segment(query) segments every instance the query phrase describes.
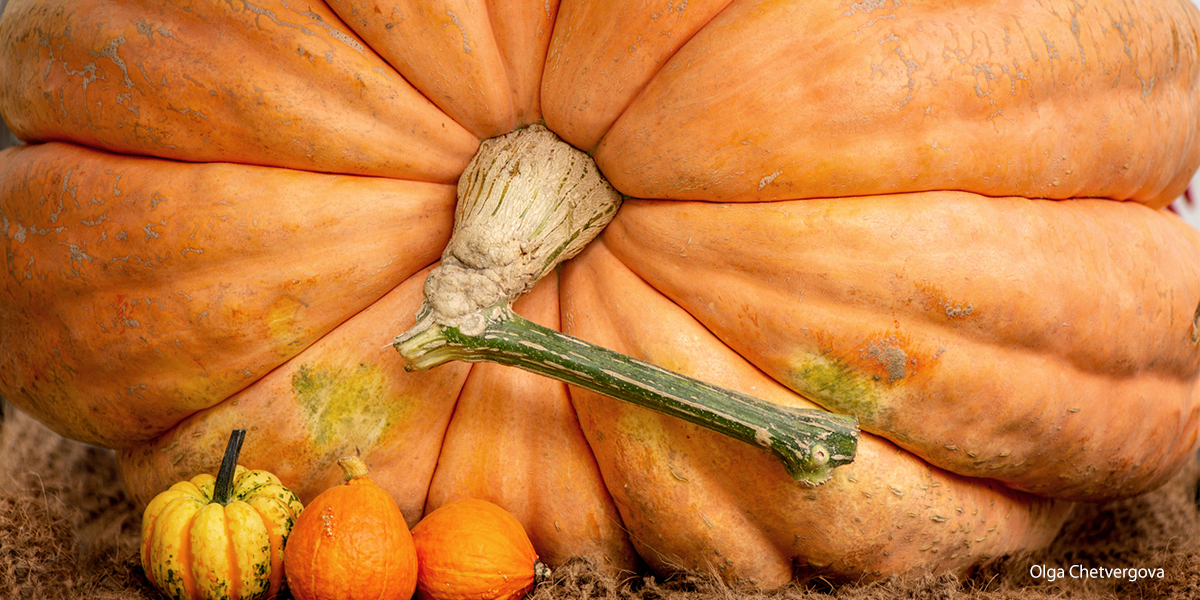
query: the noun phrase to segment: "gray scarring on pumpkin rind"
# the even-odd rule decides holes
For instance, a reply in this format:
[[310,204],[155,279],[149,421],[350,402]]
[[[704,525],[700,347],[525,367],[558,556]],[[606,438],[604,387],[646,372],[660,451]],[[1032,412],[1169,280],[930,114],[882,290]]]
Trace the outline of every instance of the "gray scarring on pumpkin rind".
[[486,329],[485,309],[508,304],[525,293],[563,261],[575,256],[613,220],[623,198],[602,176],[592,159],[539,124],[484,141],[458,181],[454,231],[440,263],[425,280],[425,301],[418,317],[418,324],[400,339],[434,324],[456,328],[465,335],[478,336]]

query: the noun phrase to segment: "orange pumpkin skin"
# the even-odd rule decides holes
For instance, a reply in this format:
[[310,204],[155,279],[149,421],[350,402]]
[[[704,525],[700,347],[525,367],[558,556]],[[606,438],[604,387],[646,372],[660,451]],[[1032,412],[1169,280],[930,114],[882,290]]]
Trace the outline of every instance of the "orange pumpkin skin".
[[1130,198],[1160,208],[1180,196],[1200,162],[1200,148],[1169,130],[1194,131],[1200,120],[1196,110],[1197,49],[1192,33],[1200,26],[1200,16],[1191,3],[1008,2],[999,10],[927,0],[917,3],[790,2],[703,0],[664,14],[651,2],[562,2],[546,64],[542,108],[547,125],[574,146],[594,152],[597,164],[617,189],[636,198],[677,198],[733,202],[836,197],[936,190],[962,190],[990,196]]
[[[7,26],[0,35],[7,50],[40,57],[35,61],[5,62],[3,79],[26,83],[0,91],[7,124],[20,139],[69,141],[119,152],[193,161],[210,161],[283,166],[312,171],[384,176],[452,183],[475,149],[477,141],[412,88],[320,2],[298,15],[279,2],[261,7],[212,4],[185,5],[154,0],[128,2],[9,2],[5,12]],[[286,48],[296,58],[264,69],[251,48]],[[126,60],[126,56],[143,53],[154,61]],[[100,85],[83,84],[89,70]],[[22,31],[11,26],[22,21],[32,26]],[[272,106],[288,113],[255,110]],[[172,65],[186,65],[185,72],[173,71]],[[89,50],[102,48],[99,61]],[[26,110],[7,110],[12,105],[25,105]],[[92,26],[78,28],[81,18]]]
[[412,531],[418,559],[417,596],[430,600],[520,600],[533,588],[540,565],[535,551],[520,523],[510,513],[490,502],[476,499],[463,499],[446,504],[425,516]]
[[[1173,215],[1133,204],[1086,200],[1054,204],[1017,198],[992,199],[959,192],[928,192],[918,197],[905,195],[734,205],[630,202],[604,234],[605,244],[622,262],[778,382],[830,410],[858,415],[860,426],[916,453],[931,464],[964,475],[1000,481],[1012,488],[1061,499],[1090,500],[1132,495],[1164,483],[1200,444],[1200,353],[1194,340],[1200,291],[1194,260],[1200,250],[1200,233]],[[1106,294],[1074,293],[1102,281],[1137,281],[1137,286]],[[1144,237],[1157,241],[1110,256],[1107,241]],[[1113,414],[1138,414],[1151,410],[1164,419],[1113,419]],[[719,298],[745,311],[714,310]],[[913,215],[910,203],[933,203]],[[670,234],[686,229],[686,245]],[[634,324],[619,321],[613,327],[632,330]],[[915,259],[925,265],[915,273],[910,267]],[[1177,323],[1161,329],[1150,323]],[[1122,342],[1109,347],[1106,336]]]
[[404,518],[391,495],[373,482],[366,474],[366,467],[356,457],[338,461],[346,469],[347,481],[318,495],[296,522],[284,551],[289,589],[297,600],[406,600],[412,596],[416,584],[417,560],[412,537]]
[[[538,463],[477,417],[485,381],[504,381],[490,402],[522,407],[526,389],[546,400],[565,442],[544,445],[587,467],[560,474],[574,490],[605,490],[567,519],[572,502],[508,477],[490,499],[515,510],[548,545],[545,556],[593,555],[629,569],[643,556],[657,568],[705,568],[719,550],[725,576],[771,588],[797,574],[849,579],[968,568],[994,555],[1044,546],[1070,509],[1058,500],[1124,497],[1156,486],[1195,448],[1200,394],[1200,241],[1160,208],[1181,192],[1200,160],[1199,121],[1198,11],[1185,2],[1010,2],[999,12],[943,3],[740,2],[692,0],[683,11],[638,2],[475,2],[439,11],[419,0],[297,8],[293,3],[64,2],[12,0],[0,26],[0,108],[7,122],[32,145],[0,154],[0,225],[6,266],[0,298],[0,394],[66,435],[118,448],[127,487],[140,500],[214,461],[231,426],[255,430],[245,461],[274,472],[303,499],[312,499],[337,477],[316,466],[360,448],[413,525],[426,509],[486,487],[475,474],[492,468],[471,449],[501,439],[506,462]],[[562,270],[557,311],[561,328],[671,368],[786,403],[855,411],[866,430],[862,459],[823,490],[799,491],[771,464],[754,462],[737,495],[697,469],[747,465],[753,453],[568,388],[575,416],[564,410],[561,386],[533,386],[501,369],[451,365],[411,374],[386,346],[413,322],[425,270],[446,243],[454,180],[482,137],[541,120],[570,143],[590,151],[618,190],[633,197],[593,251]],[[632,272],[670,302],[628,313],[637,286],[596,288],[578,274],[597,267],[606,251],[616,258],[600,273]],[[704,326],[681,338],[621,340],[613,331],[675,321],[679,311]],[[684,495],[703,501],[704,510],[678,515]],[[409,28],[399,14],[423,14],[425,27]],[[816,507],[812,521],[789,516],[799,507]],[[871,396],[861,407],[846,390]]]
[[[6,280],[6,292],[25,306],[24,312],[0,311],[0,333],[9,344],[23,337],[30,341],[16,356],[0,356],[0,374],[32,396],[56,398],[52,403],[29,403],[26,409],[64,435],[106,447],[127,448],[157,437],[194,412],[218,405],[344,322],[348,306],[362,310],[433,261],[449,235],[454,195],[452,187],[389,179],[336,176],[225,163],[195,164],[116,155],[61,143],[9,148],[0,163],[5,211],[15,225],[57,222],[80,224],[91,236],[73,243],[76,253],[49,253]],[[26,201],[67,188],[86,202],[66,202],[63,208]],[[5,239],[29,251],[43,244],[46,251],[64,240],[19,234]],[[181,465],[176,452],[171,457],[184,475],[210,469],[212,457]],[[219,448],[231,427],[211,427],[209,442]],[[343,193],[371,200],[351,206],[331,200]],[[273,254],[284,240],[303,245],[282,256]],[[245,451],[250,460],[264,439],[255,433]],[[94,409],[75,410],[94,401],[110,418],[97,421]],[[353,450],[315,457],[322,466]],[[272,471],[292,484],[303,480],[282,470]],[[61,285],[39,287],[26,282],[56,279]],[[359,239],[358,250],[334,241]],[[309,499],[331,484],[300,493]],[[58,326],[41,330],[35,323],[56,321]],[[45,353],[59,353],[61,360],[43,361]],[[122,389],[114,381],[137,381]],[[236,369],[225,353],[238,356]],[[324,228],[341,222],[338,233]],[[103,370],[108,378],[86,376]]]
[[[545,3],[512,3],[491,12],[516,10],[498,43],[508,53],[509,75],[519,87],[510,109],[484,108],[493,117],[471,117],[481,106],[470,94],[451,94],[458,122],[438,110],[323,5],[302,11],[278,1],[252,6],[138,2],[125,4],[9,2],[0,30],[3,47],[59,65],[90,64],[99,83],[82,87],[70,66],[44,75],[33,62],[0,64],[3,74],[30,85],[0,89],[0,112],[23,140],[64,140],[121,153],[220,162],[217,169],[103,153],[80,157],[73,146],[53,144],[41,150],[55,158],[5,155],[0,164],[7,188],[0,192],[15,229],[36,222],[98,223],[87,242],[32,236],[27,240],[49,248],[86,247],[87,258],[39,261],[51,271],[66,274],[91,264],[115,278],[97,284],[97,271],[68,276],[70,289],[20,289],[27,277],[48,281],[36,267],[13,275],[4,295],[26,309],[0,312],[0,345],[15,351],[0,358],[0,382],[26,391],[25,409],[66,436],[120,449],[127,489],[143,503],[173,480],[211,466],[226,430],[240,426],[255,432],[244,451],[247,462],[270,467],[306,501],[336,482],[336,475],[318,467],[359,449],[374,461],[374,476],[394,494],[411,526],[422,514],[445,431],[470,368],[464,364],[413,375],[385,348],[418,309],[423,271],[444,247],[453,210],[453,182],[479,143],[459,122],[499,131],[540,119],[537,88],[550,27]],[[586,466],[563,475],[576,496],[538,499],[537,508],[558,516],[533,528],[556,538],[551,555],[592,555],[623,569],[637,564],[573,416],[559,417],[572,461]],[[64,186],[97,201],[29,214],[38,197]],[[225,238],[229,247],[270,249],[254,261],[191,239],[193,233]],[[125,206],[155,212],[113,219],[102,199],[113,198]],[[150,55],[127,82],[128,52]],[[527,487],[516,485],[505,505],[528,504]],[[56,94],[66,113],[29,98]],[[243,69],[281,59],[290,64],[284,69]],[[551,385],[549,401],[564,405],[564,388]],[[458,9],[465,27],[489,24]],[[57,314],[65,316],[59,327],[33,332]],[[212,206],[184,201],[192,192],[212,199]],[[208,64],[203,70],[166,68],[166,64]],[[107,82],[132,83],[137,89],[119,92]],[[153,289],[170,270],[176,283]],[[56,51],[37,53],[47,35]],[[357,251],[342,246],[350,238],[363,242]],[[229,189],[238,180],[259,192]],[[225,163],[287,167],[276,171]],[[111,374],[105,378],[78,377],[99,370]],[[347,227],[337,234],[316,221]],[[445,106],[447,94],[425,94]],[[163,222],[181,229],[163,236]],[[289,239],[306,247],[284,250]],[[471,30],[471,40],[492,38]],[[379,399],[355,406],[356,397]]]
[[[993,481],[958,476],[932,466],[880,437],[863,432],[855,462],[834,470],[833,479],[815,490],[794,485],[772,457],[699,427],[587,392],[577,391],[572,395],[582,424],[638,553],[657,571],[719,572],[724,578],[764,588],[781,586],[797,575],[841,578],[846,573],[859,573],[868,578],[935,571],[947,564],[968,565],[1050,543],[1072,511],[1074,505],[1013,491]],[[563,303],[565,330],[635,357],[787,406],[812,407],[816,405],[770,378],[723,343],[692,316],[625,266],[601,239],[564,268],[563,284],[576,291]],[[620,297],[605,292],[621,288]]]

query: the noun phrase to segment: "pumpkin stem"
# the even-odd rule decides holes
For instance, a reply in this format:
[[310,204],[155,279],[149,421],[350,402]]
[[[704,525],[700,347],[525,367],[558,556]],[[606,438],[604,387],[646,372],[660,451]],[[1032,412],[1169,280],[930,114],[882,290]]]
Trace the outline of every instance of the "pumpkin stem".
[[552,572],[550,568],[539,560],[535,559],[534,566],[534,586],[538,585],[543,582],[548,580],[552,574]]
[[531,371],[572,385],[682,419],[767,450],[781,460],[788,473],[799,482],[815,487],[829,479],[832,469],[851,462],[856,452],[858,429],[855,418],[816,409],[802,409],[778,405],[673,372],[533,323],[512,312],[506,305],[487,310],[485,330],[478,336],[466,335],[454,327],[435,325],[396,344],[397,349],[409,360],[409,370],[424,370],[455,359],[467,362],[494,362]]
[[509,303],[525,293],[560,263],[578,254],[613,219],[623,199],[602,176],[591,157],[567,144],[543,126],[535,125],[484,141],[458,181],[454,228],[439,264],[426,279],[421,327],[433,323],[453,326],[470,335],[478,335],[485,326],[480,312],[496,304]]
[[245,429],[237,429],[232,431],[214,485],[213,501],[222,505],[227,505],[231,500],[232,491],[236,472],[237,463],[246,433]]
[[536,125],[485,141],[460,178],[453,233],[440,262],[425,281],[425,299],[414,327],[395,339],[394,345],[409,362],[408,370],[423,370],[451,360],[494,362],[526,369],[582,388],[683,419],[773,452],[797,481],[815,486],[829,479],[832,468],[852,461],[856,450],[858,430],[855,418],[812,409],[804,410],[781,406],[675,373],[534,324],[511,312],[511,304],[563,261],[576,255],[610,223],[623,199],[605,180],[590,157],[562,141],[545,127]]
[[344,475],[344,481],[367,478],[369,474],[366,464],[357,456],[348,456],[337,459],[337,465],[342,468]]

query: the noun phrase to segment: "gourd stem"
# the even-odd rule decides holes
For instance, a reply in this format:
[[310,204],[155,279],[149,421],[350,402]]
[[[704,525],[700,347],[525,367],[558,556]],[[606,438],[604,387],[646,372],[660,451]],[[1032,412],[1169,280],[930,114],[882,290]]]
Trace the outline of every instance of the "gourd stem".
[[337,459],[338,466],[342,468],[344,475],[344,481],[349,481],[355,479],[361,479],[369,477],[368,469],[365,463],[357,456],[348,456]]
[[539,560],[535,559],[534,564],[534,586],[538,585],[548,580],[552,574],[552,570],[545,564]]
[[833,468],[853,461],[856,450],[858,430],[855,418],[819,410],[781,406],[676,373],[538,325],[515,314],[505,304],[486,310],[486,327],[480,335],[465,335],[456,327],[430,323],[424,330],[412,331],[396,340],[395,346],[409,361],[409,370],[424,370],[452,360],[471,362],[492,362],[522,368],[587,390],[676,417],[767,450],[780,459],[788,473],[799,482],[814,486],[827,481]]
[[238,460],[246,433],[244,429],[232,430],[214,485],[213,501],[222,505],[226,505],[230,502],[236,470]]

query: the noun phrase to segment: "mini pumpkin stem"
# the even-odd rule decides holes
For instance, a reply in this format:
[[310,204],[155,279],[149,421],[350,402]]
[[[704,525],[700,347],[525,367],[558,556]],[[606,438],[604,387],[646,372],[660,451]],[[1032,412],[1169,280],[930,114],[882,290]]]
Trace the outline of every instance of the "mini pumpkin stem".
[[395,339],[394,346],[409,361],[408,370],[424,370],[449,361],[494,362],[529,370],[585,389],[683,419],[775,453],[793,478],[806,485],[819,485],[829,478],[833,468],[852,461],[856,451],[858,430],[855,418],[820,410],[788,408],[687,377],[532,323],[511,312],[511,303],[562,262],[578,254],[613,218],[623,199],[602,176],[590,157],[570,146],[544,127],[534,126],[484,141],[459,181],[454,230],[441,261],[425,281],[425,299],[414,327]]
[[246,433],[244,429],[232,430],[214,485],[213,501],[222,505],[227,505],[231,500],[232,491],[240,452]]
[[337,465],[342,468],[344,475],[344,481],[367,478],[369,475],[367,466],[358,456],[348,456],[337,459]]
[[545,564],[539,560],[535,560],[534,565],[534,586],[538,585],[543,582],[548,580],[552,574],[552,570]]

